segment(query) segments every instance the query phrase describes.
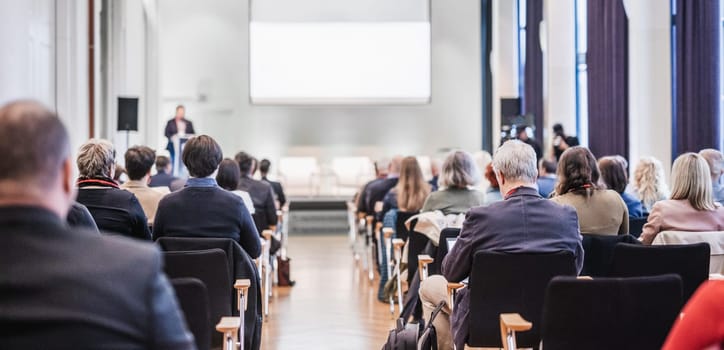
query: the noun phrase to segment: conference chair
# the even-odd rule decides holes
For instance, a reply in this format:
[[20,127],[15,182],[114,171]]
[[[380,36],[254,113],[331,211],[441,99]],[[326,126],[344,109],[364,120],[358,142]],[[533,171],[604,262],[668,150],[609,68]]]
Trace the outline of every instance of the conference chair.
[[196,278],[174,278],[170,280],[173,287],[181,309],[185,317],[187,325],[194,336],[196,344],[198,350],[209,350],[211,343],[211,324],[209,299],[207,289],[204,283],[200,280]]
[[[525,347],[536,347],[540,339],[540,322],[542,314],[545,291],[550,280],[557,276],[576,276],[575,258],[571,252],[565,251],[550,253],[519,253],[513,254],[485,251],[477,251],[474,256],[472,269],[468,285],[469,300],[467,345],[473,347],[504,347],[501,341],[500,314],[516,312],[533,323],[528,332],[519,335],[518,340]],[[466,288],[458,283],[449,283],[450,305],[454,305],[453,289]]]
[[[229,281],[242,280],[250,280],[248,290],[245,289],[246,311],[244,315],[243,331],[245,348],[254,350],[259,349],[261,343],[262,315],[262,304],[261,283],[255,262],[236,241],[228,238],[182,237],[161,237],[156,242],[163,252],[175,251],[191,251],[218,248],[225,252],[228,265],[228,271]],[[239,316],[239,290],[235,288],[238,297],[231,298],[232,311],[231,316]],[[211,318],[213,323],[217,319]]]
[[411,228],[409,233],[408,242],[407,240],[408,248],[408,257],[407,255],[408,263],[407,267],[408,271],[407,278],[408,285],[411,284],[413,277],[417,271],[419,267],[419,255],[423,252],[429,241],[430,241],[428,237],[421,233],[414,231],[414,228]]
[[699,232],[671,231],[662,231],[653,240],[652,245],[690,244],[697,243],[707,243],[710,247],[710,262],[709,269],[710,277],[715,276],[721,276],[724,272],[724,231]]
[[420,212],[406,212],[398,210],[395,225],[396,238],[402,239],[404,241],[408,240],[409,235],[409,231],[405,223],[412,217],[418,214]]
[[641,244],[636,238],[630,235],[617,235],[613,236],[607,235],[601,235],[587,234],[583,235],[582,244],[585,253],[583,267],[580,274],[585,276],[598,277],[606,277],[611,269],[614,249],[618,243]]
[[366,218],[366,261],[368,261],[367,267],[368,269],[368,277],[371,282],[374,278],[374,270],[373,266],[375,261],[375,246],[373,237],[374,235],[374,215],[367,215]]
[[643,227],[646,223],[648,219],[648,216],[645,216],[641,217],[629,217],[629,234],[637,238],[639,238],[643,230]]
[[[240,329],[245,329],[245,322],[244,317],[226,317],[222,317],[216,327],[217,331],[221,332],[223,336],[221,339],[223,345],[222,350],[246,350],[244,332],[239,332]],[[246,298],[247,292],[251,284],[249,279],[245,280],[237,280],[234,286],[237,291],[238,304],[239,312],[242,314],[246,313],[248,304]]]
[[[683,289],[683,300],[684,304],[699,286],[703,282],[709,278],[710,247],[707,243],[680,245],[652,246],[635,245],[622,243],[615,246],[612,265],[609,277],[631,277],[650,276],[666,274],[676,274],[681,277]],[[677,306],[681,308],[683,304]]]
[[[623,278],[608,278],[578,279],[574,277],[554,277],[547,287],[540,325],[541,349],[549,350],[608,349],[660,349],[671,327],[678,316],[682,299],[682,280],[676,275],[670,274],[658,276]],[[516,329],[523,330],[530,322],[516,314],[500,314],[501,340],[507,350],[516,348]],[[519,337],[526,333],[519,333]]]
[[270,229],[262,231],[263,242],[262,240],[262,253],[259,258],[260,274],[262,288],[264,321],[268,321],[269,311],[269,301],[272,294],[272,275],[273,270],[272,259],[270,251],[272,242],[273,233],[273,229]]
[[457,238],[460,233],[460,228],[446,228],[441,231],[439,241],[437,248],[433,257],[433,261],[428,265],[427,270],[427,275],[436,275],[441,274],[442,263],[449,251],[448,242],[446,241],[450,238]]

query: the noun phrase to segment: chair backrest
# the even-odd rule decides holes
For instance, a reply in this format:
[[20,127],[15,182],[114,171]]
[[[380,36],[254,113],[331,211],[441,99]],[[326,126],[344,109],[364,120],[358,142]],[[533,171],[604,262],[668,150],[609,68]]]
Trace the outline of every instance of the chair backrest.
[[410,218],[419,213],[415,212],[410,212],[398,211],[396,219],[395,228],[396,238],[399,238],[403,240],[407,240],[409,236],[409,231],[405,225],[405,222]]
[[688,244],[705,242],[709,244],[710,248],[710,261],[709,274],[724,274],[724,231],[697,232],[681,231],[663,231],[656,235],[652,243],[654,245]]
[[607,276],[611,268],[613,257],[614,248],[619,243],[641,244],[636,238],[630,235],[615,235],[617,236],[604,235],[584,234],[582,244],[584,251],[584,262],[582,270],[580,274],[593,277],[602,277]]
[[637,238],[640,237],[641,234],[643,230],[643,227],[646,223],[648,219],[648,215],[643,217],[629,217],[629,234]]
[[408,270],[407,281],[409,286],[414,276],[417,271],[418,267],[418,255],[422,253],[426,246],[429,241],[428,237],[418,232],[411,230],[408,237],[408,261],[407,270]]
[[[156,242],[163,251],[186,251],[212,249],[217,248],[225,251],[229,267],[228,271],[231,280],[240,279],[248,279],[252,282],[247,294],[247,309],[244,316],[245,320],[245,349],[259,349],[261,342],[262,311],[261,284],[256,264],[237,242],[229,238],[176,237],[161,237]],[[232,315],[238,315],[237,298],[232,292]]]
[[542,313],[545,290],[550,280],[556,276],[575,276],[577,272],[573,252],[509,254],[485,251],[479,251],[474,254],[473,266],[469,281],[470,306],[468,316],[469,328],[467,344],[473,347],[501,347],[499,314],[504,313],[518,313],[534,324],[530,331],[517,334],[518,345],[522,347],[536,347],[539,341],[539,328]]
[[542,348],[547,350],[568,349],[660,349],[670,329],[679,313],[682,297],[682,284],[679,276],[670,274],[661,276],[625,278],[596,278],[592,280],[581,280],[570,277],[556,277],[550,283],[546,291],[541,330]]
[[184,314],[187,324],[195,339],[198,350],[209,350],[211,346],[211,329],[210,310],[208,294],[205,284],[200,280],[196,278],[175,278],[170,281],[175,291],[180,307]]
[[459,236],[460,232],[460,228],[446,228],[441,231],[440,235],[439,242],[434,258],[434,262],[428,266],[428,274],[431,275],[441,274],[441,269],[442,263],[449,250],[447,242],[447,238],[455,238]]
[[666,274],[677,274],[681,277],[683,288],[683,302],[685,303],[694,292],[709,276],[709,269],[710,249],[707,243],[680,245],[654,246],[646,246],[621,243],[615,247],[612,266],[609,277],[629,277],[650,276]]
[[[188,277],[195,278],[201,281],[206,287],[208,294],[210,318],[213,320],[219,320],[224,316],[231,316],[232,308],[231,298],[232,294],[232,282],[228,274],[228,265],[226,255],[222,249],[215,249],[187,251],[164,252],[165,264],[164,268],[167,275],[171,278],[179,278]],[[220,337],[213,337],[213,345],[220,345]],[[214,330],[211,326],[209,332],[213,335]]]

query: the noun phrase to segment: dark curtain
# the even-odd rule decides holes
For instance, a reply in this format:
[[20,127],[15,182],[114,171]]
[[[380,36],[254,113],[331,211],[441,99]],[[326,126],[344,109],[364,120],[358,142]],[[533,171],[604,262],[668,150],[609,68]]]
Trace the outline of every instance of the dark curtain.
[[544,109],[543,100],[543,55],[540,44],[540,23],[543,19],[543,0],[526,0],[526,46],[524,74],[524,104],[523,108],[524,114],[533,113],[536,128],[535,137],[542,144],[543,132]]
[[628,34],[627,30],[628,22],[622,0],[596,0],[587,2],[588,11],[587,41],[588,49],[586,58],[588,70],[588,117],[589,147],[596,157],[608,155],[621,155],[628,158],[629,143],[628,112]]
[[492,48],[492,0],[481,0],[481,46],[482,96],[482,149],[492,153],[493,149],[492,136],[494,132],[499,132],[493,130],[492,121],[492,74],[490,64],[490,56]]
[[673,127],[672,134],[674,139],[672,156],[691,151],[696,152],[704,148],[718,148],[721,135],[719,133],[719,67],[718,63],[719,45],[719,0],[676,0],[674,23],[675,27],[674,40],[674,91]]

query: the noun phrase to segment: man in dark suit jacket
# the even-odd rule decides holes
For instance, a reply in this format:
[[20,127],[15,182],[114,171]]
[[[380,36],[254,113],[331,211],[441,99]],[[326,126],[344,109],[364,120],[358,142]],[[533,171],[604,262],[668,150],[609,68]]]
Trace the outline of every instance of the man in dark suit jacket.
[[183,161],[189,172],[190,176],[184,189],[166,195],[159,203],[154,222],[154,240],[164,236],[183,237],[212,237],[231,238],[238,242],[245,251],[254,259],[261,254],[261,247],[259,235],[253,221],[240,196],[224,190],[217,185],[215,178],[211,176],[218,167],[222,159],[222,152],[220,147],[211,137],[204,135],[191,138],[187,143],[182,154]]
[[175,152],[172,138],[180,134],[183,135],[191,135],[195,134],[193,123],[185,118],[185,107],[179,104],[176,108],[176,115],[170,120],[167,123],[164,134],[168,139],[167,150],[169,151],[171,158],[171,164],[174,164],[175,156]]
[[149,187],[160,187],[167,186],[172,192],[180,189],[181,188],[172,189],[171,187],[174,181],[178,180],[178,178],[172,175],[172,167],[171,162],[169,158],[165,156],[157,156],[155,163],[157,174],[152,176],[149,183]]
[[270,168],[270,161],[267,159],[263,159],[260,163],[259,170],[262,177],[262,181],[263,181],[271,185],[274,192],[276,196],[276,198],[279,203],[279,208],[282,208],[286,204],[286,199],[281,183],[279,182],[272,181],[267,178]]
[[[366,190],[366,207],[368,211],[375,212],[375,207],[377,202],[382,202],[386,194],[397,185],[399,179],[399,175],[401,167],[402,157],[400,156],[395,156],[389,164],[389,168],[387,178],[378,182],[369,185]],[[375,213],[377,221],[380,221],[384,218],[378,217]]]
[[[435,305],[446,298],[446,289],[447,281],[459,282],[470,276],[475,252],[482,250],[512,253],[543,253],[563,251],[569,251],[574,254],[578,271],[582,269],[583,257],[582,239],[579,230],[577,214],[574,208],[557,204],[541,197],[536,187],[537,165],[535,152],[532,147],[517,140],[510,140],[499,148],[493,160],[493,165],[501,191],[505,196],[503,201],[471,209],[467,214],[458,240],[442,262],[442,276],[434,276],[424,281],[421,287],[420,294],[424,304]],[[457,348],[462,349],[467,339],[470,296],[467,288],[458,293],[451,319],[452,331]],[[438,335],[444,338],[447,334]]]
[[239,164],[241,173],[241,177],[238,189],[244,191],[248,192],[252,199],[255,209],[254,219],[258,232],[268,229],[272,225],[276,225],[277,221],[276,206],[274,200],[274,195],[272,187],[268,183],[251,178],[254,166],[254,158],[250,155],[244,152],[240,152],[236,154],[235,159]]
[[171,287],[161,268],[161,254],[155,246],[121,237],[109,237],[79,228],[71,228],[64,223],[74,195],[68,134],[59,119],[51,112],[36,103],[16,102],[0,108],[0,188],[0,349],[196,349],[193,338],[188,330]]

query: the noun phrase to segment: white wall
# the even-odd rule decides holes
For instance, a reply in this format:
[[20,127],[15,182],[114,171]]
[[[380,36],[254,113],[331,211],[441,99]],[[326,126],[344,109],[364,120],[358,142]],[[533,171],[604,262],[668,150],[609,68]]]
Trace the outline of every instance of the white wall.
[[501,138],[500,132],[501,119],[500,98],[512,98],[519,97],[518,43],[518,11],[516,1],[506,0],[494,0],[492,6],[493,35],[491,56],[492,90],[492,128],[492,133],[493,150],[497,149]]
[[326,160],[335,155],[365,155],[376,156],[393,153],[414,154],[435,154],[439,148],[457,147],[473,150],[481,148],[480,5],[477,1],[432,2],[432,101],[430,105],[412,106],[356,106],[350,107],[254,106],[248,102],[248,1],[216,0],[205,1],[183,0],[159,0],[160,115],[152,116],[159,131],[148,139],[155,145],[165,145],[162,128],[178,103],[187,104],[187,113],[198,131],[216,137],[229,157],[242,148],[257,155],[275,158],[284,155],[314,155]]

